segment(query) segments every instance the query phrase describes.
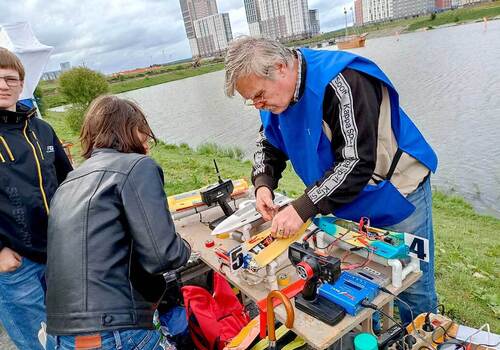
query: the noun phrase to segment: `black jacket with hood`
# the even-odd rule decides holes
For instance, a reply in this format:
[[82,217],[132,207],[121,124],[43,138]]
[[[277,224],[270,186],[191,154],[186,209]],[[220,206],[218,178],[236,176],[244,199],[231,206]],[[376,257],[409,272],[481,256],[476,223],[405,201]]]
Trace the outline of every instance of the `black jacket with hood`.
[[25,257],[40,263],[46,263],[47,222],[50,201],[58,186],[66,177],[72,167],[59,140],[51,126],[44,121],[36,117],[36,109],[30,109],[19,102],[16,107],[16,111],[0,110],[0,251],[4,247],[8,247]]

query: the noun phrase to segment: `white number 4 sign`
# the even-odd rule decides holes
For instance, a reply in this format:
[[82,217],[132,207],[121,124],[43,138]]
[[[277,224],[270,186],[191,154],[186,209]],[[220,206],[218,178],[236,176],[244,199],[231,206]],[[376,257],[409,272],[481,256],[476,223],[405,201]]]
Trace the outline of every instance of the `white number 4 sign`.
[[404,236],[405,243],[409,248],[409,255],[417,258],[422,261],[429,262],[429,240],[409,233],[405,233]]

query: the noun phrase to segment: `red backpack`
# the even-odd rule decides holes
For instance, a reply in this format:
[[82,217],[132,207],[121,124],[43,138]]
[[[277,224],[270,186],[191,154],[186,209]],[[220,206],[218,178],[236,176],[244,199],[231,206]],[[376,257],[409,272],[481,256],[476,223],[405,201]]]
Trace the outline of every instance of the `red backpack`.
[[196,286],[188,286],[182,287],[182,291],[191,337],[197,349],[202,350],[222,350],[227,343],[240,332],[241,329],[250,321],[249,317],[228,283],[223,276],[218,273],[214,273],[214,292],[212,296],[206,289]]

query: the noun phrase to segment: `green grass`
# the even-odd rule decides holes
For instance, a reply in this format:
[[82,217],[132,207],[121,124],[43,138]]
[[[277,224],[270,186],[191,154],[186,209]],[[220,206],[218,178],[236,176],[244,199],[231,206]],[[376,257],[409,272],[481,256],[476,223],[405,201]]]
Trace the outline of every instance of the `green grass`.
[[444,12],[437,14],[435,19],[432,21],[429,15],[427,18],[421,19],[409,25],[408,31],[413,31],[422,28],[434,27],[451,23],[462,23],[477,20],[481,20],[485,17],[490,19],[500,15],[500,3],[496,2],[477,7],[463,8]]
[[138,79],[128,80],[110,84],[111,92],[114,94],[137,89],[143,88],[168,82],[204,74],[224,69],[223,63],[215,63],[217,64],[204,65],[200,67],[181,70],[176,70],[157,75],[148,76]]
[[[447,11],[437,14],[435,19],[432,21],[430,15],[424,15],[414,18],[391,20],[373,24],[369,24],[354,28],[348,27],[348,35],[355,34],[354,29],[358,34],[367,33],[372,33],[383,30],[403,27],[406,29],[402,32],[409,32],[424,28],[431,28],[450,23],[462,23],[477,20],[482,20],[484,16],[490,19],[496,16],[500,15],[500,1],[494,1],[496,2],[483,4],[471,7]],[[288,42],[286,45],[291,46],[299,46],[308,45],[329,40],[335,38],[345,36],[345,29],[338,30],[321,34],[312,38]]]
[[199,154],[211,157],[227,157],[232,158],[238,160],[243,160],[244,154],[243,150],[237,147],[223,147],[214,143],[206,143],[201,145],[196,148],[196,152]]
[[455,197],[448,197],[441,193],[434,193],[433,215],[436,240],[436,267],[437,289],[441,300],[458,320],[476,327],[488,322],[494,331],[498,333],[500,329],[500,291],[499,287],[500,267],[500,245],[498,240],[500,231],[500,220],[475,213],[471,206],[462,199]]
[[[433,213],[435,233],[436,261],[436,282],[439,298],[453,318],[463,324],[478,328],[486,322],[490,324],[492,331],[500,332],[500,309],[499,290],[500,245],[498,240],[500,231],[500,220],[475,213],[471,206],[460,198],[447,196],[436,191],[433,196]],[[242,161],[238,150],[225,148],[211,144],[202,145],[193,151],[185,144],[179,146],[160,143],[152,149],[152,156],[163,168],[165,175],[165,191],[170,195],[195,189],[216,181],[212,159],[216,157],[219,168],[225,178],[249,178],[251,167],[251,161]],[[46,119],[54,128],[60,138],[75,143],[74,151],[78,150],[77,141],[78,137],[64,124],[64,113],[49,112]],[[280,184],[280,191],[294,197],[302,193],[304,186],[288,165]]]

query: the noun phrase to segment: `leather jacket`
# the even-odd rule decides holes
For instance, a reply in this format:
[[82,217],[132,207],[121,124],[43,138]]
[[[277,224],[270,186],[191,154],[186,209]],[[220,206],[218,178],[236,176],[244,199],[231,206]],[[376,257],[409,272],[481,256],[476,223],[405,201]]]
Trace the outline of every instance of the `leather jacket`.
[[149,156],[130,153],[121,153],[112,149],[96,149],[88,160],[71,172],[56,192],[51,202],[48,230],[47,295],[47,330],[49,334],[66,335],[122,329],[153,328],[153,316],[155,303],[145,298],[134,285],[132,271],[142,270],[156,278],[163,272],[181,267],[189,260],[190,248],[177,234],[167,206],[166,196],[163,189],[163,171]]

